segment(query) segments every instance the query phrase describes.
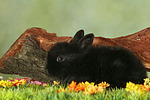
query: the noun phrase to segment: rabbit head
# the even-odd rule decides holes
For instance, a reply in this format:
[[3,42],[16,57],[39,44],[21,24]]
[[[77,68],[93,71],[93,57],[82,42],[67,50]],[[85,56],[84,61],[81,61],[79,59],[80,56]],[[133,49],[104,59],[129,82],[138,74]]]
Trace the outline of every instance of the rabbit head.
[[82,65],[84,58],[83,60],[84,55],[88,52],[89,48],[91,47],[93,42],[94,36],[93,34],[88,34],[84,36],[84,32],[85,31],[81,30],[77,32],[73,38],[69,43],[67,42],[61,42],[57,43],[52,47],[48,53],[48,60],[47,64],[48,74],[49,72],[50,76],[57,77],[59,81],[60,80],[65,80],[63,79],[72,76],[77,73],[77,69]]

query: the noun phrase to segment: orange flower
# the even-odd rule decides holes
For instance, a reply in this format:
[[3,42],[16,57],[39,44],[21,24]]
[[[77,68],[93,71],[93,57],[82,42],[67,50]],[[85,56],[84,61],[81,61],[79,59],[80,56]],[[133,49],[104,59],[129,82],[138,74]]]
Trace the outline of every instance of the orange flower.
[[146,92],[150,91],[150,86],[143,86],[142,89],[146,91]]
[[92,82],[90,83],[86,81],[84,84],[84,82],[77,84],[76,82],[72,81],[72,83],[68,86],[69,90],[69,91],[74,90],[76,91],[74,92],[83,91],[84,91],[85,94],[94,94],[98,92],[99,93],[103,93],[103,90],[110,85],[105,82],[99,83],[101,84],[96,85]]
[[19,80],[15,79],[16,80],[12,81],[12,86],[19,86],[21,84],[26,84],[26,80],[24,79]]
[[75,90],[76,92],[79,91],[85,91],[86,86],[87,88],[86,84],[82,83],[80,83],[76,86]]
[[76,87],[77,82],[76,84],[76,82],[72,81],[68,87],[70,92],[70,90],[74,90]]
[[99,86],[105,89],[105,88],[110,86],[111,85],[105,82],[102,82],[97,85]]

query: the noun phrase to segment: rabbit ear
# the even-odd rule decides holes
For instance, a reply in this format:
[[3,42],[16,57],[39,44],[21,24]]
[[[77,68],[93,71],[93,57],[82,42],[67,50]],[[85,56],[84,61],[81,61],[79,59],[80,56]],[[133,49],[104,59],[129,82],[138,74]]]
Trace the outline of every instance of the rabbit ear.
[[78,47],[82,49],[89,49],[90,48],[92,44],[94,39],[94,35],[92,34],[89,34],[85,35],[84,38],[83,36],[81,40],[80,38],[80,41],[78,43]]
[[72,40],[71,39],[70,43],[78,43],[78,42],[84,35],[84,30],[79,30],[74,36]]

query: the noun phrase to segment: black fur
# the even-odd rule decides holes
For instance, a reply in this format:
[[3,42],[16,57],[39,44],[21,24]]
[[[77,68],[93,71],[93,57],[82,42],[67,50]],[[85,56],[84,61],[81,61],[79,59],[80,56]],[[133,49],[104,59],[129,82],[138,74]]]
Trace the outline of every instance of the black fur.
[[111,87],[125,87],[126,83],[130,81],[136,83],[142,84],[144,82],[143,79],[147,77],[146,70],[139,58],[136,57],[133,53],[126,49],[122,47],[118,47],[100,46],[96,47],[92,46],[93,38],[94,40],[94,36],[93,34],[89,34],[84,36],[84,32],[85,31],[81,30],[76,33],[76,34],[70,43],[64,42],[57,43],[52,47],[48,53],[48,60],[46,68],[47,68],[50,76],[54,77],[63,83],[70,83],[71,81],[82,82],[88,81],[91,82],[99,83],[103,81],[105,81],[111,85]]

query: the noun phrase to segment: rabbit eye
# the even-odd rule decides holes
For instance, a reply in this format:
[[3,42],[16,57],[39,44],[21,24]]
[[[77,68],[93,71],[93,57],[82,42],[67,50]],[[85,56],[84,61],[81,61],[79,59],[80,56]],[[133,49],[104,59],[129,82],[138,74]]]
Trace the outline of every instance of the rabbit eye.
[[60,57],[57,57],[56,61],[59,62],[63,62],[65,59],[66,58],[62,56],[58,56]]

